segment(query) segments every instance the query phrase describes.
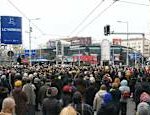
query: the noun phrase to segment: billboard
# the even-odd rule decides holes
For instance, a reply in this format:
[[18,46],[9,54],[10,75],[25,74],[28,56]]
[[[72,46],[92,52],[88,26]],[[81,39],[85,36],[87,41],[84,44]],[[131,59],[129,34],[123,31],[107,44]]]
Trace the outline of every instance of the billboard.
[[121,45],[121,40],[122,42],[121,38],[113,38],[113,45]]
[[1,23],[0,21],[1,25],[1,43],[8,44],[22,44],[22,19],[21,17],[7,16],[2,16],[0,17],[1,19]]
[[109,40],[105,39],[103,39],[101,45],[101,60],[104,61],[110,61],[110,44]]
[[92,43],[91,37],[75,37],[71,38],[71,45],[91,45]]
[[49,40],[47,43],[47,48],[55,48],[56,46],[56,41]]

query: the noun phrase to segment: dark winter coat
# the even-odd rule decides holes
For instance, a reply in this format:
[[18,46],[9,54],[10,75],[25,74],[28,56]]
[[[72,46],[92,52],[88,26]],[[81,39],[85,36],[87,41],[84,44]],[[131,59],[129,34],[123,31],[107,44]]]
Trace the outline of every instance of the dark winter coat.
[[117,115],[118,114],[118,110],[117,109],[115,105],[114,107],[114,103],[109,103],[106,105],[102,105],[100,109],[98,110],[97,115]]
[[60,112],[62,108],[62,103],[61,105],[60,101],[53,97],[48,97],[50,98],[46,98],[43,100],[43,104],[42,111],[43,115],[59,115]]
[[16,90],[15,88],[12,94],[14,98],[16,104],[15,109],[16,115],[26,115],[27,105],[27,97],[25,93],[25,92],[22,91],[20,87],[20,90],[18,87]]
[[94,115],[94,112],[91,106],[87,104],[81,103],[83,104],[79,103],[81,104],[73,104],[75,103],[71,104],[71,107],[72,105],[79,114],[80,112],[80,115]]
[[92,85],[86,89],[85,92],[85,103],[86,103],[93,107],[93,103],[95,95],[97,92],[98,91],[97,88],[96,89],[94,85]]

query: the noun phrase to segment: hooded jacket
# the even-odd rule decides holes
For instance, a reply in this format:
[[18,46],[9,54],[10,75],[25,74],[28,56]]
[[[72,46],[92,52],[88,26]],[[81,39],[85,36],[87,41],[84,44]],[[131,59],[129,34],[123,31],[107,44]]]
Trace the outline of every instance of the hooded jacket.
[[[119,89],[121,92],[122,95],[124,91],[126,91],[130,93],[130,87],[128,85],[128,81],[126,80],[122,80],[120,84],[121,86],[120,85]],[[127,102],[127,100],[126,98],[125,100],[121,94],[121,98],[120,101]]]
[[108,92],[105,90],[101,90],[97,92],[94,99],[93,104],[93,109],[97,111],[99,110],[99,107],[100,109],[103,102],[103,96],[106,95],[104,94]]

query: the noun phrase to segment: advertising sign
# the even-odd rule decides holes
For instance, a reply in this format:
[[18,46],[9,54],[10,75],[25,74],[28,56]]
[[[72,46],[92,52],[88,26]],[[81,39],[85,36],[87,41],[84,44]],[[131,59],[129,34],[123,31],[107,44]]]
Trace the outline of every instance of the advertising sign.
[[0,17],[1,19],[1,43],[8,44],[22,44],[22,18],[20,17],[6,16],[2,16]]
[[110,61],[110,44],[109,40],[105,39],[103,41],[102,39],[101,48],[101,60],[104,61]]
[[113,38],[113,45],[121,45],[121,40],[122,42],[121,38]]
[[75,37],[71,38],[71,45],[91,45],[92,43],[91,37]]
[[49,40],[47,43],[47,47],[50,48],[55,48],[56,46],[56,41]]

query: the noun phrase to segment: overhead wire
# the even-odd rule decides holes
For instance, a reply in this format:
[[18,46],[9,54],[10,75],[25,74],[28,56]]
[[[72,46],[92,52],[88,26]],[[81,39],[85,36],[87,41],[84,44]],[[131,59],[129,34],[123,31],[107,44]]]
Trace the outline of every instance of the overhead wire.
[[[27,17],[25,13],[20,10],[11,0],[7,0],[10,4],[11,5],[18,11],[21,15],[29,21],[31,19]],[[32,25],[43,35],[44,35],[44,32],[35,24],[31,22]]]
[[105,12],[110,8],[113,6],[116,1],[113,1],[110,5],[103,10],[94,18],[87,24],[82,28],[80,29],[81,30],[77,32],[76,36],[81,32],[84,30],[91,24],[98,18]]
[[101,2],[100,2],[96,5],[97,6],[93,8],[95,9],[92,9],[88,15],[75,27],[71,33],[72,34],[86,21],[96,10],[96,9],[100,7],[105,0],[101,0]]
[[119,2],[128,3],[128,4],[141,5],[146,6],[150,6],[150,5],[141,3],[134,2],[122,1],[124,0],[119,0]]

